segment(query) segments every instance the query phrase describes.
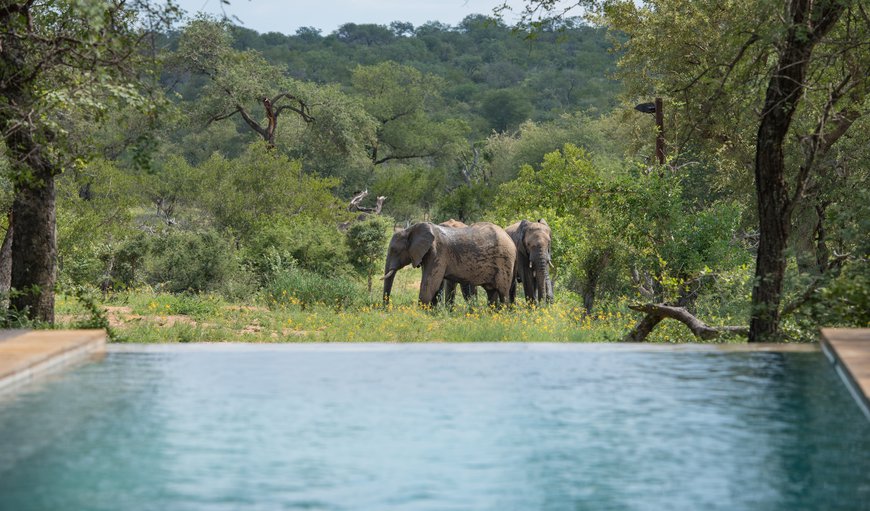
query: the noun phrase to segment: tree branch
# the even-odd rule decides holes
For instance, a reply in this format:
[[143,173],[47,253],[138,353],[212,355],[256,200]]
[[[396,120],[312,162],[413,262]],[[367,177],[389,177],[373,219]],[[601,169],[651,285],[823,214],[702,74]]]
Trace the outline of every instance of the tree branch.
[[405,155],[392,155],[373,161],[373,165],[378,165],[391,160],[400,160],[418,158],[423,158],[432,156],[438,153],[436,152],[431,152],[427,153]]
[[790,199],[787,207],[789,216],[798,201],[803,197],[813,166],[818,155],[824,155],[831,147],[848,129],[856,119],[860,117],[860,113],[847,107],[837,113],[832,121],[834,126],[832,131],[826,131],[832,111],[844,94],[856,86],[857,82],[852,80],[852,74],[847,74],[840,83],[832,89],[826,102],[821,116],[814,131],[806,140],[808,144],[807,153],[803,164],[799,169],[794,193]]
[[247,124],[256,132],[261,135],[264,139],[268,139],[268,134],[266,130],[255,120],[251,117],[243,107],[237,105],[237,110]]
[[[748,336],[749,331],[748,327],[738,326],[726,326],[712,327],[707,325],[690,313],[683,307],[678,307],[661,304],[637,304],[633,305],[628,305],[630,309],[641,312],[653,317],[674,319],[683,323],[689,328],[696,337],[702,340],[708,340],[715,339],[724,334]],[[644,339],[632,339],[631,333],[627,336],[626,340],[642,341]]]

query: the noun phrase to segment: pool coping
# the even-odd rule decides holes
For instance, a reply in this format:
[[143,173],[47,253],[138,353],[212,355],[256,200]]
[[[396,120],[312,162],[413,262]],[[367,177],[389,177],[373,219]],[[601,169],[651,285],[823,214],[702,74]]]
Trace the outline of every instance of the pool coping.
[[548,351],[612,352],[699,352],[716,353],[739,352],[818,352],[820,348],[817,343],[801,343],[716,344],[702,343],[666,344],[605,342],[601,343],[525,342],[506,342],[446,342],[442,343],[424,342],[317,342],[283,343],[219,342],[135,344],[108,344],[106,350],[110,353],[157,353],[180,352],[241,352],[286,351],[309,352],[349,352],[418,351],[487,352]]
[[43,376],[104,354],[107,338],[105,330],[33,330],[1,331],[0,342],[0,392],[4,392]]
[[822,328],[821,333],[821,339],[820,344],[824,353],[866,417],[870,421],[870,328]]

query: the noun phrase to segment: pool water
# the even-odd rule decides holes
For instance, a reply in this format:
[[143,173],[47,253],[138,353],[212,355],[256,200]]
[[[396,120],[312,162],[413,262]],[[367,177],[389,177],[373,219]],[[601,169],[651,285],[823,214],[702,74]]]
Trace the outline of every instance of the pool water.
[[870,509],[870,426],[821,353],[632,352],[575,348],[481,347],[431,347],[196,350],[109,353],[106,359],[0,397],[0,510],[372,510],[852,510]]

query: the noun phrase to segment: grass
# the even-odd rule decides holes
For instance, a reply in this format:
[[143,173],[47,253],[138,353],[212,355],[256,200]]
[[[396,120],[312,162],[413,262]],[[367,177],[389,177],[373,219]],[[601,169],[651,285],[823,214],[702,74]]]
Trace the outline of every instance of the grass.
[[[546,307],[531,306],[522,301],[513,306],[499,310],[486,306],[483,292],[479,293],[480,304],[467,305],[459,296],[454,309],[421,307],[417,303],[418,270],[404,270],[397,275],[390,306],[380,305],[380,288],[369,295],[360,287],[350,305],[301,302],[291,294],[277,297],[272,293],[266,293],[259,303],[229,303],[219,297],[210,295],[173,295],[144,290],[117,293],[101,303],[106,309],[112,328],[123,341],[142,343],[187,342],[459,342],[504,341],[541,342],[599,342],[620,340],[640,317],[623,306],[587,316],[571,293],[557,295],[556,303]],[[87,313],[75,297],[60,295],[57,301],[58,327],[72,327]],[[664,323],[648,338],[652,342],[692,342],[695,338],[681,325]]]

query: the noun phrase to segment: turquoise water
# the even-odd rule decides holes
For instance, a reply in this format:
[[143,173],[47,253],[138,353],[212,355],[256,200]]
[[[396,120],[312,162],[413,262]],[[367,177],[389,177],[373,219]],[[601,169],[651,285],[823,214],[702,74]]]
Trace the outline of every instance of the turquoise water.
[[0,398],[0,510],[372,510],[853,510],[870,509],[870,425],[821,354],[636,352],[574,349],[396,347],[392,349],[269,349],[109,354],[106,359]]

